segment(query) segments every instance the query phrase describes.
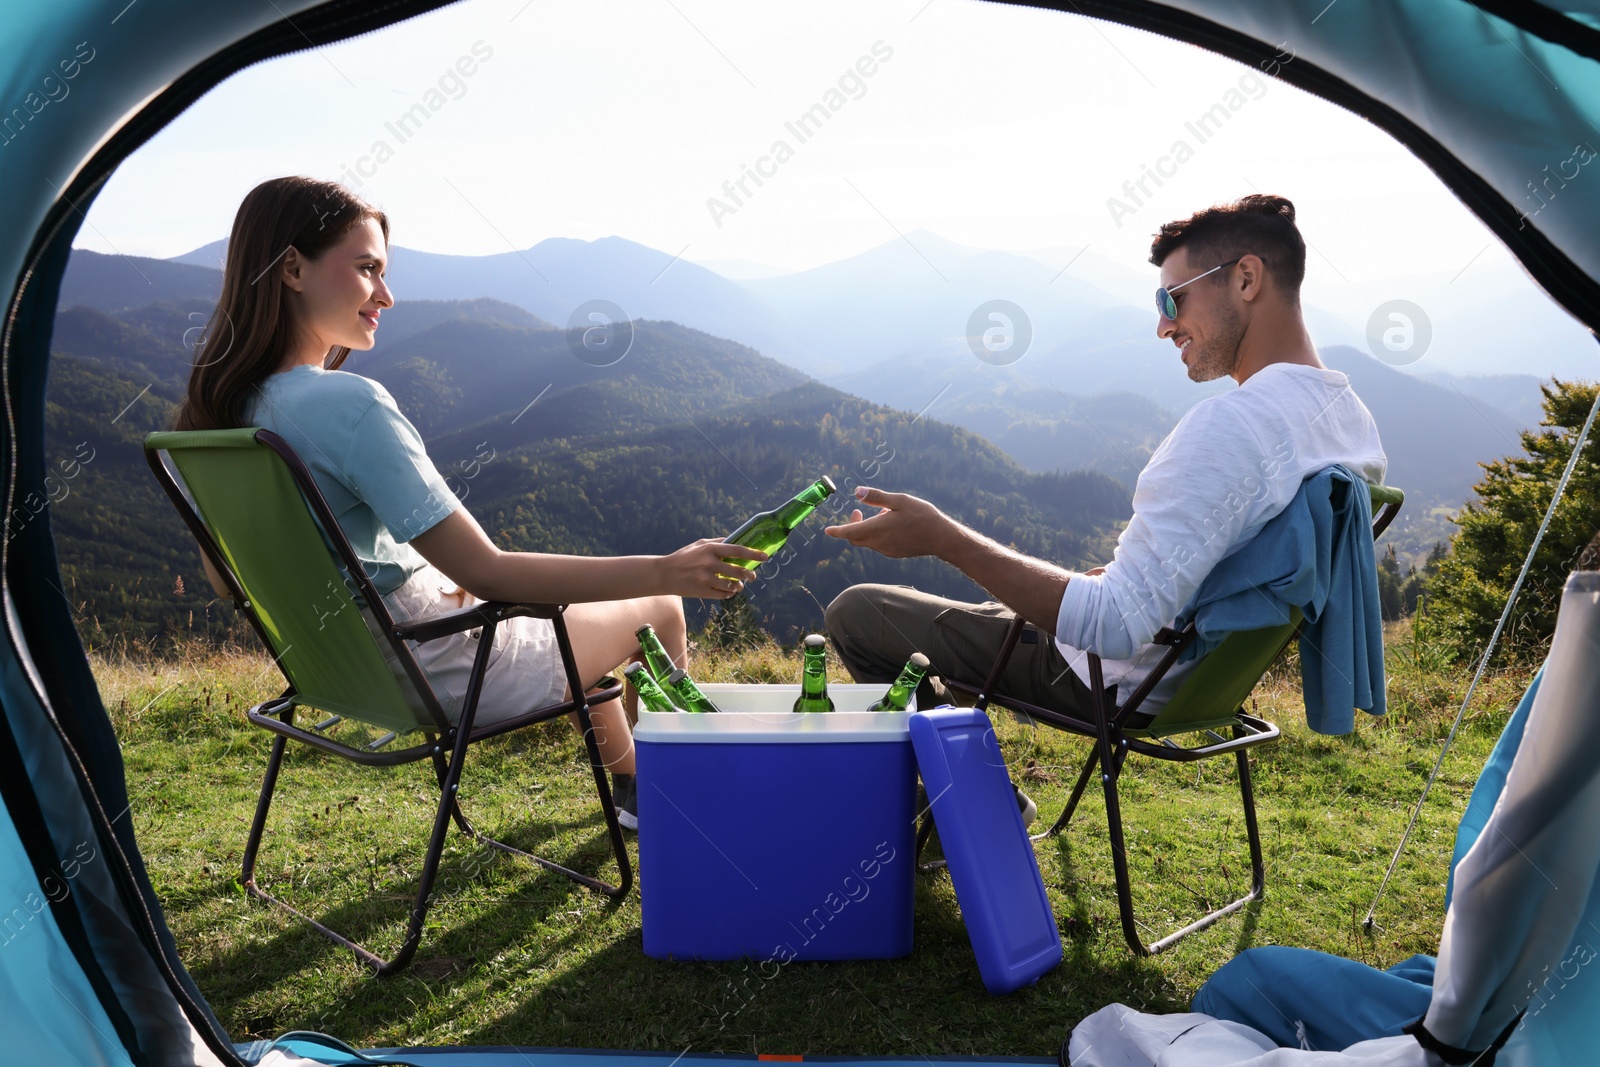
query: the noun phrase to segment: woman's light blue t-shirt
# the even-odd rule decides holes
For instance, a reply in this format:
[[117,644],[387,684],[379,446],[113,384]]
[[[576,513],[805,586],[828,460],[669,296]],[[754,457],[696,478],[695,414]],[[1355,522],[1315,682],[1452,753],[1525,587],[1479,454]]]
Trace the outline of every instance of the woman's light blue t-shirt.
[[379,382],[348,372],[326,370],[307,364],[268,376],[245,403],[246,424],[270,430],[285,439],[305,463],[380,595],[392,592],[427,564],[425,559],[407,543],[461,506],[427,456],[420,436]]

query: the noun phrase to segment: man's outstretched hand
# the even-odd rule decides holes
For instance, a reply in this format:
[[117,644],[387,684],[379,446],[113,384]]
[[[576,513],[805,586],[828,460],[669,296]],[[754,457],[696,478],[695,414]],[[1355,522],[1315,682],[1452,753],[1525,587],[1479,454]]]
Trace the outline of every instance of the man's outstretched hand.
[[865,520],[860,509],[853,510],[848,522],[824,529],[828,535],[846,540],[855,546],[869,548],[891,558],[904,558],[940,554],[956,525],[935,506],[923,499],[906,494],[891,493],[860,485],[855,492],[856,499],[863,504],[880,509]]
[[1052,564],[1027,556],[963,526],[924,499],[905,494],[889,493],[863,486],[856,489],[855,497],[863,504],[880,510],[864,520],[861,510],[854,510],[847,522],[826,528],[825,533],[892,558],[934,556],[957,568],[1046,633],[1055,634],[1060,606],[1072,573]]

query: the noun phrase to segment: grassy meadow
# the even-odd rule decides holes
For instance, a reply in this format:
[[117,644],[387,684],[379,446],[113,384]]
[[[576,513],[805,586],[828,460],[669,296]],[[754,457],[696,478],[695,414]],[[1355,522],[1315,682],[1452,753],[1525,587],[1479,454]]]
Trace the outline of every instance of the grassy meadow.
[[[1198,985],[1242,948],[1270,944],[1306,946],[1386,966],[1415,953],[1437,951],[1454,829],[1476,775],[1532,673],[1494,674],[1481,686],[1369,934],[1360,924],[1463,695],[1470,670],[1449,666],[1403,622],[1388,631],[1390,713],[1336,739],[1306,729],[1295,660],[1288,656],[1256,691],[1257,712],[1284,727],[1280,742],[1251,750],[1267,867],[1267,898],[1151,959],[1132,956],[1119,928],[1102,799],[1092,788],[1068,832],[1036,847],[1066,951],[1063,964],[1032,987],[999,999],[984,992],[947,873],[918,874],[913,955],[892,961],[791,964],[764,981],[751,963],[659,962],[643,956],[638,890],[616,903],[520,860],[483,849],[452,830],[422,945],[413,966],[393,979],[374,980],[346,953],[280,911],[244,895],[235,878],[270,739],[243,719],[243,709],[282,690],[271,660],[249,647],[103,647],[90,657],[124,749],[138,840],[187,966],[236,1041],[314,1028],[361,1047],[456,1044],[560,1046],[786,1054],[1053,1055],[1074,1022],[1112,1000],[1154,1011],[1184,1010]],[[258,872],[263,883],[387,955],[400,941],[436,798],[427,764],[375,771],[291,747]],[[1150,941],[1248,888],[1249,873],[1232,758],[1178,766],[1133,758],[1123,776],[1123,806],[1139,916]],[[600,811],[575,732],[562,720],[476,746],[462,786],[465,809],[483,830],[590,871],[609,855]],[[1041,825],[1057,815],[1088,748],[1086,740],[994,716],[1011,773],[1039,803]],[[693,666],[701,681],[792,682],[799,653],[770,645],[739,651],[699,648]]]

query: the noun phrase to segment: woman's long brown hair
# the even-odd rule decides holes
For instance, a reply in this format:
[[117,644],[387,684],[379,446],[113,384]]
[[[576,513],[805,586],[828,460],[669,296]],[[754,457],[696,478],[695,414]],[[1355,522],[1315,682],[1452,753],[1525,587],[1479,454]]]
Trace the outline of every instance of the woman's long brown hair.
[[[221,297],[197,345],[185,400],[177,407],[174,429],[197,430],[242,427],[247,400],[258,385],[279,368],[294,337],[293,311],[278,273],[279,264],[290,246],[307,259],[316,260],[368,217],[377,221],[388,244],[388,217],[339,184],[294,175],[268,180],[249,191],[238,209],[228,243]],[[336,369],[349,354],[349,347],[334,346],[325,365]]]

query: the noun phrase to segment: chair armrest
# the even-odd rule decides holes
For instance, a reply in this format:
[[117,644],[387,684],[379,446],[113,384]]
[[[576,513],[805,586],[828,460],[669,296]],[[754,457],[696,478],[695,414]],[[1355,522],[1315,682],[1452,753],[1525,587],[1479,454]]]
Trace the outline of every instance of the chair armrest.
[[1374,485],[1368,484],[1371,504],[1375,507],[1392,503],[1396,505],[1404,504],[1405,496],[1404,491],[1396,487],[1381,485]]
[[1025,627],[1025,619],[1020,615],[1014,615],[1002,642],[1002,646],[981,691],[977,695],[974,702],[974,708],[981,711],[986,709],[1013,652]]
[[445,614],[419,619],[397,621],[394,625],[394,634],[401,639],[425,642],[514,617],[529,617],[553,619],[562,612],[563,606],[543,604],[522,604],[502,602],[485,602],[474,606]]
[[1170,646],[1184,647],[1198,635],[1192,620],[1184,629],[1178,630],[1165,626],[1160,629],[1151,639],[1151,644]]

